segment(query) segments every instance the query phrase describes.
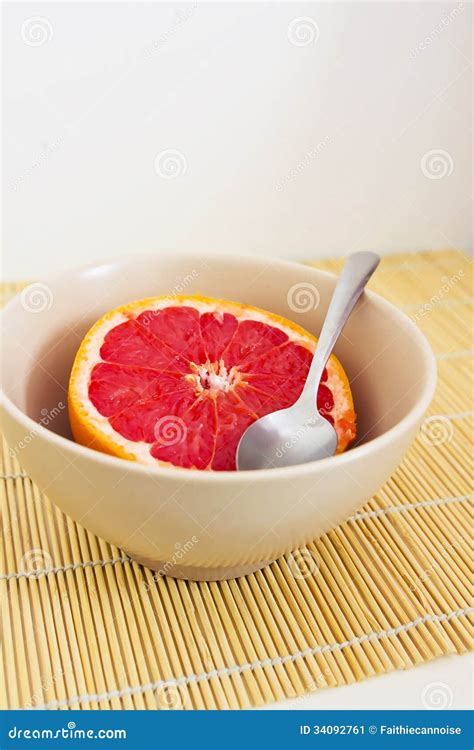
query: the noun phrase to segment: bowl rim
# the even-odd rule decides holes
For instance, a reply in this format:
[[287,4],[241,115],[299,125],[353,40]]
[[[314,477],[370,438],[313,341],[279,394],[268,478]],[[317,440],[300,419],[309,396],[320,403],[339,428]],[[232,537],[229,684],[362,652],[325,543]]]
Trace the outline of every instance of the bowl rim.
[[[390,444],[395,434],[409,431],[417,425],[431,402],[435,391],[437,379],[437,369],[435,356],[426,337],[406,314],[379,294],[366,289],[363,295],[396,318],[401,326],[407,330],[410,325],[410,333],[416,340],[424,360],[426,381],[422,393],[415,404],[403,418],[385,432],[363,444],[354,447],[340,454],[308,463],[259,470],[229,471],[212,472],[173,466],[168,467],[152,466],[103,453],[77,443],[48,429],[27,415],[7,396],[0,382],[0,405],[12,418],[27,427],[27,434],[33,430],[47,441],[51,441],[58,449],[62,448],[106,466],[117,467],[121,465],[133,473],[148,474],[161,478],[197,481],[203,483],[251,481],[264,483],[267,479],[300,476],[312,473],[316,465],[322,470],[344,466]],[[337,275],[320,269],[307,263],[252,254],[224,253],[208,253],[204,256],[188,253],[178,254],[170,252],[161,254],[141,253],[124,255],[67,269],[41,279],[41,283],[54,285],[71,276],[111,265],[124,264],[133,258],[134,262],[141,259],[146,260],[210,262],[216,260],[237,261],[257,265],[264,262],[290,269],[303,268],[333,280]],[[0,310],[1,324],[11,308],[20,303],[20,291]]]

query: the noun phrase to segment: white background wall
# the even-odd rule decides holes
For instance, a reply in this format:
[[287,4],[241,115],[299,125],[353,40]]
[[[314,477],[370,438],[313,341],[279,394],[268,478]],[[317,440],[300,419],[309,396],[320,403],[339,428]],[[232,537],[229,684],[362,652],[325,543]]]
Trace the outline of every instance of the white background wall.
[[[54,269],[136,251],[243,251],[302,259],[370,248],[385,252],[470,246],[471,8],[467,3],[197,3],[34,3],[4,5],[4,140],[5,156],[3,270],[5,278],[40,278]],[[156,155],[169,148],[180,152],[176,164],[155,163]],[[298,29],[288,37],[289,23],[300,17],[310,17],[308,29]],[[168,165],[179,173],[171,180],[159,174]]]

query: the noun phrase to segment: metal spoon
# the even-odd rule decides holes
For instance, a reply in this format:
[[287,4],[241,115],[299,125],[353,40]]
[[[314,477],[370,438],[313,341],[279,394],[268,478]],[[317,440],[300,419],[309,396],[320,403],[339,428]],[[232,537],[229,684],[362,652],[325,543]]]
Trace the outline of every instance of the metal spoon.
[[265,415],[252,424],[243,434],[237,448],[237,470],[263,469],[301,464],[334,455],[337,447],[337,435],[333,426],[317,411],[316,396],[325,366],[340,334],[364,288],[380,262],[379,256],[371,252],[358,252],[348,257],[333,294],[314,354],[305,385],[297,401],[290,407]]

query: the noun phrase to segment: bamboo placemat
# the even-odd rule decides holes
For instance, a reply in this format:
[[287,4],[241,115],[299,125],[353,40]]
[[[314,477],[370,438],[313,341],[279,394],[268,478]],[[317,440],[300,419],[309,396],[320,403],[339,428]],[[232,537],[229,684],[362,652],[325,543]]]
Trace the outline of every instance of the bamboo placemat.
[[[129,561],[118,549],[88,533],[56,509],[23,472],[19,463],[4,451],[2,468],[3,543],[1,576],[3,623],[2,705],[9,708],[30,707],[102,709],[235,708],[265,704],[329,686],[334,687],[398,669],[405,669],[445,654],[460,654],[471,648],[473,635],[471,517],[472,484],[469,439],[472,428],[471,264],[468,257],[456,251],[387,256],[369,286],[405,310],[428,337],[438,358],[439,384],[435,398],[418,437],[400,467],[373,499],[343,525],[301,550],[248,577],[221,583],[192,583],[163,578],[153,582],[153,573]],[[4,300],[20,288],[18,284],[5,284],[2,289]],[[317,267],[338,270],[340,262],[317,262]]]

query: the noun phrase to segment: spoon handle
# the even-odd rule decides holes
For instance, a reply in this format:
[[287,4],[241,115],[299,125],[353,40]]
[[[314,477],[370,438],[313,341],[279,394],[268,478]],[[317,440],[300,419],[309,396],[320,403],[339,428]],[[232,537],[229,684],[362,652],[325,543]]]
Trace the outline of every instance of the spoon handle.
[[375,253],[363,251],[350,255],[345,264],[334,291],[317,344],[307,379],[299,400],[311,399],[311,408],[314,408],[315,394],[319,386],[324,368],[340,334],[364,288],[380,262],[380,257]]

